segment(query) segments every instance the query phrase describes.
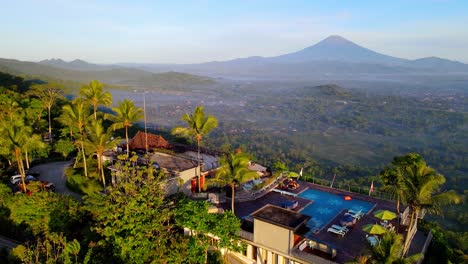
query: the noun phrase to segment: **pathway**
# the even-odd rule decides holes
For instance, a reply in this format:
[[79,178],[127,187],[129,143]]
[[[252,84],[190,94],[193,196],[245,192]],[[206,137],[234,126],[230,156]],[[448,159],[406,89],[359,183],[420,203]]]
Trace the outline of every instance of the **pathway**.
[[20,244],[21,244],[20,242],[16,241],[13,240],[2,236],[0,236],[0,248],[6,248],[10,250],[19,245]]
[[48,181],[54,183],[56,187],[56,192],[62,194],[69,195],[77,199],[81,199],[81,195],[71,191],[66,187],[66,182],[65,169],[72,165],[73,161],[62,161],[60,162],[54,162],[42,164],[35,166],[31,168],[32,171],[36,171],[40,173],[39,180],[44,181]]

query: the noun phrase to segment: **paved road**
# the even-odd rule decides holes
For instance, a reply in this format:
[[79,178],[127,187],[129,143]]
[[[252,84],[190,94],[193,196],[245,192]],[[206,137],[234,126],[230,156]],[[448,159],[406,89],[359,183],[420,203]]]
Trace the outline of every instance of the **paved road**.
[[66,182],[65,169],[72,165],[72,161],[62,161],[60,162],[54,162],[38,165],[31,168],[32,171],[36,171],[40,173],[39,180],[53,182],[56,187],[56,192],[59,193],[69,195],[81,200],[81,195],[71,191],[66,187]]
[[21,243],[16,241],[15,241],[2,236],[0,236],[0,248],[4,248],[5,247],[9,249],[10,250],[14,248],[15,247]]

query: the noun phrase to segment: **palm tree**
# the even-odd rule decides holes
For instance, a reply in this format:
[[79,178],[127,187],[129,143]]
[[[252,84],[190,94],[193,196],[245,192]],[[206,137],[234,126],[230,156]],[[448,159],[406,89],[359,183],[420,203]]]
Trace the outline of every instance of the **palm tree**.
[[105,117],[109,119],[115,123],[110,127],[114,130],[122,128],[125,128],[125,133],[127,149],[127,159],[129,156],[129,147],[128,128],[132,126],[134,123],[143,118],[143,110],[135,106],[133,101],[125,99],[123,101],[119,102],[117,107],[111,108],[115,113],[115,115],[106,114]]
[[4,154],[11,153],[17,162],[18,170],[21,175],[22,186],[24,186],[24,191],[26,191],[25,176],[25,171],[23,161],[23,147],[28,141],[32,133],[32,128],[29,126],[25,126],[22,118],[19,117],[10,121],[4,121],[0,123],[0,153]]
[[62,124],[67,125],[73,125],[74,128],[76,128],[79,134],[78,146],[78,150],[82,152],[83,163],[85,176],[86,177],[88,176],[86,159],[84,143],[85,141],[85,127],[89,122],[90,118],[89,109],[84,101],[78,98],[74,100],[72,104],[63,106],[62,111],[62,115],[59,120]]
[[9,118],[7,119],[12,120],[14,115],[18,113],[21,109],[19,104],[17,100],[11,96],[7,95],[5,95],[5,97],[0,98],[0,117],[3,119]]
[[412,264],[417,262],[421,258],[422,254],[417,254],[407,257],[403,257],[403,239],[402,235],[392,232],[387,232],[383,234],[383,235],[381,240],[379,244],[370,248],[370,263],[387,264],[395,264],[399,263],[404,264]]
[[31,91],[30,89],[29,94],[39,98],[48,112],[49,137],[49,142],[52,142],[52,130],[51,113],[51,109],[58,98],[62,98],[63,94],[62,85],[55,83],[49,83],[47,84],[43,84],[33,85]]
[[[403,188],[403,174],[406,167],[412,165],[420,163],[422,161],[422,157],[416,153],[410,153],[403,156],[399,156],[395,157],[392,161],[392,166],[385,168],[379,175],[382,182],[383,186],[382,190],[388,192],[396,197],[396,210],[398,218],[400,217],[400,203],[404,197]],[[397,228],[399,225],[399,220],[397,223]]]
[[113,147],[117,144],[118,140],[113,138],[110,130],[106,131],[102,125],[102,120],[95,121],[93,120],[89,130],[89,134],[87,138],[84,143],[89,151],[96,153],[98,162],[98,172],[103,184],[104,189],[106,189],[106,184],[104,172],[103,159],[104,150],[105,151]]
[[258,178],[258,174],[254,171],[250,171],[247,166],[248,166],[250,160],[247,155],[239,152],[234,154],[228,154],[221,159],[221,165],[217,173],[215,178],[208,181],[211,183],[224,184],[228,184],[231,188],[231,205],[232,213],[234,213],[235,189],[236,186],[253,179]]
[[397,229],[399,228],[400,220],[400,205],[404,195],[403,190],[403,181],[402,168],[398,167],[386,167],[379,175],[381,180],[383,184],[382,190],[392,195],[396,198],[396,210],[398,219],[397,224]]
[[400,212],[400,203],[402,196],[402,191],[401,187],[402,179],[401,171],[397,168],[390,167],[386,167],[383,171],[381,171],[379,175],[383,185],[382,190],[387,192],[396,197],[396,211],[398,215]]
[[87,85],[83,86],[80,90],[79,95],[87,102],[94,107],[93,108],[94,119],[97,120],[97,107],[102,104],[102,105],[109,106],[112,102],[112,95],[108,92],[104,92],[103,89],[103,84],[101,83],[97,80],[93,80]]
[[197,106],[192,114],[186,114],[182,116],[182,120],[187,123],[187,127],[175,127],[172,132],[173,134],[177,135],[181,135],[187,137],[191,137],[195,139],[197,143],[197,160],[198,172],[196,173],[198,178],[198,188],[199,192],[201,191],[200,180],[201,169],[200,166],[200,148],[201,142],[203,137],[209,134],[212,130],[218,126],[218,121],[213,115],[205,116],[204,110],[204,106]]
[[411,217],[407,235],[405,240],[404,251],[405,253],[409,248],[412,231],[417,225],[417,220],[421,211],[424,210],[431,213],[442,215],[442,206],[449,204],[460,202],[460,197],[453,190],[442,192],[440,192],[441,187],[446,181],[445,177],[426,165],[426,163],[421,159],[422,161],[403,167],[403,183],[402,185],[404,202],[411,207]]

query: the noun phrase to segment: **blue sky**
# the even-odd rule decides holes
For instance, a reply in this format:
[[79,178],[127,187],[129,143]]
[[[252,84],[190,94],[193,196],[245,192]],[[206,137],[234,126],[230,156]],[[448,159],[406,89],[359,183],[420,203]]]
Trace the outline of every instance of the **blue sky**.
[[353,0],[299,1],[268,0],[233,1],[225,0],[164,1],[148,0],[15,0],[2,2],[0,21],[0,57],[34,61],[50,58],[61,58],[68,60],[78,58],[97,63],[131,62],[178,63],[192,63],[252,56],[273,56],[295,51],[314,44],[330,35],[338,34],[360,45],[388,55],[412,59],[433,56],[468,62],[468,0],[444,0],[366,1]]

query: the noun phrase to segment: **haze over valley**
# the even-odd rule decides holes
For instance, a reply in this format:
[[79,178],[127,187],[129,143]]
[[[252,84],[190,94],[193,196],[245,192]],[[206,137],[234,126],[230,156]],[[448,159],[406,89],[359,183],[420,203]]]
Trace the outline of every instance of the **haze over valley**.
[[[138,106],[143,106],[143,96],[146,97],[149,127],[165,130],[182,123],[179,117],[197,105],[205,105],[208,112],[216,113],[221,123],[220,128],[208,142],[214,148],[227,139],[234,145],[243,144],[266,163],[276,159],[286,160],[297,167],[303,166],[303,162],[315,160],[332,167],[353,165],[373,168],[374,173],[381,165],[383,160],[388,160],[397,154],[414,151],[426,153],[433,162],[444,160],[447,174],[450,181],[466,184],[466,149],[456,146],[467,146],[467,123],[468,65],[459,62],[438,58],[427,58],[411,60],[389,56],[369,50],[339,36],[333,35],[305,49],[276,57],[252,57],[227,61],[180,65],[127,63],[101,65],[78,60],[67,62],[60,59],[53,59],[36,62],[24,62],[4,59],[0,61],[0,68],[9,73],[52,78],[79,83],[98,78],[108,84],[116,102],[125,98],[134,100]],[[321,171],[323,177],[330,177],[326,171]],[[342,177],[353,177],[343,171]]]

